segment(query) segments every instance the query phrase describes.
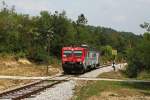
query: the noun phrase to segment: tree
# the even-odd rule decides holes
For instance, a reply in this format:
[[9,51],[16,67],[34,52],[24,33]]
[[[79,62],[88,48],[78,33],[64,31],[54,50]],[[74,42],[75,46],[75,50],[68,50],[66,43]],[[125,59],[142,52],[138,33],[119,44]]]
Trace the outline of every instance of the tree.
[[150,32],[150,23],[144,22],[144,24],[140,24],[140,27],[146,29],[146,31]]
[[82,15],[79,15],[77,21],[76,20],[77,25],[83,25],[87,24],[88,21],[87,18],[85,18],[84,14],[80,14]]
[[128,66],[126,71],[128,76],[131,77],[137,77],[138,74],[142,71],[150,71],[150,38],[149,27],[149,23],[145,23],[142,25],[140,25],[141,27],[146,29],[149,32],[144,33],[143,36],[142,41],[141,39],[140,43],[137,44],[136,47],[132,48],[129,49],[128,52],[127,58]]
[[[81,43],[81,39],[80,36],[82,33],[81,34],[82,27],[86,24],[87,24],[88,21],[87,18],[85,18],[84,14],[80,14],[82,15],[79,15],[77,20],[75,26],[77,32],[76,37],[77,44],[80,44]],[[84,34],[84,36],[85,36],[85,35]]]

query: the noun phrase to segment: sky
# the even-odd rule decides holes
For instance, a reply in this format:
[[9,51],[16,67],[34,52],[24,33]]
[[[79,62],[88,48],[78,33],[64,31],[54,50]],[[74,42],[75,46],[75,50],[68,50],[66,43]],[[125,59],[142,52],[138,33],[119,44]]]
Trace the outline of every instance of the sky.
[[72,20],[76,20],[78,15],[79,15],[82,13],[87,17],[89,25],[100,26],[112,28],[119,31],[123,31],[132,32],[136,34],[140,34],[144,33],[145,30],[141,28],[140,27],[139,25],[145,22],[150,22],[150,0],[0,0],[0,1],[4,1],[10,6],[14,5],[17,12],[20,13],[28,14],[34,16],[39,15],[40,11],[47,10],[50,12],[58,11],[61,12],[64,10],[66,11],[68,17],[72,19]]

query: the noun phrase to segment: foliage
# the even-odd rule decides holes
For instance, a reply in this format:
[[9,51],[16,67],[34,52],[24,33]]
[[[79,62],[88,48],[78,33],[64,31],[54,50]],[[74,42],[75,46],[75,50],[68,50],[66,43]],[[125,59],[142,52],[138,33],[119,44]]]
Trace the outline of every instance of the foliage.
[[112,47],[108,45],[107,46],[103,46],[101,49],[101,54],[103,62],[103,63],[106,62],[113,60],[112,49]]
[[76,22],[78,25],[83,25],[87,24],[88,21],[87,20],[84,15],[85,14],[80,14],[82,15],[78,16],[78,18]]
[[150,80],[150,72],[146,70],[143,71],[138,75],[137,79],[144,80]]
[[24,14],[19,14],[15,11],[14,6],[10,9],[6,5],[6,3],[3,3],[3,6],[0,11],[0,53],[5,53],[17,55],[19,57],[26,57],[34,59],[32,60],[42,61],[45,59],[49,58],[50,55],[59,58],[61,57],[61,48],[64,46],[68,45],[81,44],[85,43],[92,47],[93,47],[100,51],[106,60],[111,60],[111,57],[112,58],[110,53],[112,48],[118,50],[118,51],[122,56],[120,57],[124,57],[126,49],[130,47],[134,47],[141,37],[128,32],[119,32],[110,28],[107,28],[99,26],[96,27],[94,26],[87,25],[87,19],[84,14],[79,15],[77,20],[76,22],[71,20],[71,19],[66,16],[66,12],[64,11],[60,13],[56,11],[53,14],[47,11],[41,11],[40,15],[38,16],[31,16]]
[[140,27],[146,29],[149,33],[150,31],[150,23],[144,22],[144,24],[141,24]]
[[126,71],[128,76],[131,77],[137,77],[137,76],[141,71],[146,70],[150,70],[150,33],[145,33],[143,36],[143,38],[139,44],[135,47],[129,50],[128,53],[127,62],[128,60],[128,67]]

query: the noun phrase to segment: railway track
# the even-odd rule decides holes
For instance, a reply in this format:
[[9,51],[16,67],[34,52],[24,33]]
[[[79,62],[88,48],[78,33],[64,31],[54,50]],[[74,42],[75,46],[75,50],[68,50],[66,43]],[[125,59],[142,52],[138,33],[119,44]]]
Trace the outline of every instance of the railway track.
[[[25,85],[14,89],[5,91],[1,93],[0,94],[0,100],[9,99],[14,100],[18,100],[26,98],[38,93],[42,91],[47,88],[51,88],[51,87],[63,82],[68,81],[69,81],[71,77],[77,77],[81,75],[73,75],[59,74],[61,75],[57,75],[53,77],[52,77],[48,80],[41,80],[28,84]],[[96,68],[97,69],[104,67],[109,65],[104,65]]]
[[[53,81],[47,80],[42,80],[38,81],[22,86],[18,88],[2,92],[1,94],[0,92],[0,100],[7,100],[5,99],[14,100],[20,100],[25,98],[30,97],[30,96],[40,92],[47,88],[51,88],[51,87],[56,85],[65,81],[68,81],[69,79],[70,78],[66,76],[65,78],[64,76],[66,75],[62,75],[58,76],[55,76],[61,78],[58,80]],[[62,80],[61,77],[63,77]],[[54,76],[53,79],[55,78]]]

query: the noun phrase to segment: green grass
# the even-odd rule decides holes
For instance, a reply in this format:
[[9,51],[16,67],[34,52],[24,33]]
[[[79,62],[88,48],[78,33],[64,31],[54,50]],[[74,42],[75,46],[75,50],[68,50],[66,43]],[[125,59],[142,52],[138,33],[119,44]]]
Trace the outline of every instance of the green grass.
[[120,70],[116,72],[116,71],[107,72],[103,73],[98,76],[99,78],[103,78],[116,79],[128,79],[122,70]]
[[[101,74],[97,77],[102,78],[116,79],[132,79],[130,78],[128,78],[124,71],[120,70],[116,72],[114,71],[110,72],[106,72]],[[131,78],[133,79],[142,80],[150,80],[150,72],[144,71],[140,73],[139,74],[136,78]]]
[[[73,99],[76,100],[86,100],[93,97],[94,97],[95,100],[95,96],[97,100],[102,99],[102,98],[104,95],[104,93],[113,93],[109,95],[111,96],[115,96],[115,94],[119,95],[120,97],[133,96],[133,97],[138,95],[139,96],[146,96],[150,97],[150,83],[142,83],[126,82],[121,82],[105,81],[97,81],[91,82],[87,81],[89,82],[85,82],[86,85],[78,87],[77,85],[76,90],[76,91],[75,95]],[[103,78],[118,79],[129,79],[125,73],[124,71],[120,70],[116,72],[115,71],[103,73],[98,76],[99,78]],[[133,78],[133,79],[144,80],[150,80],[150,73],[148,72],[144,71],[140,73],[137,78]]]
[[[132,95],[136,94],[137,93],[143,96],[150,96],[150,84],[148,83],[134,83],[118,82],[114,82],[102,81],[98,81],[96,82],[92,82],[84,86],[79,88],[77,86],[76,91],[79,91],[77,92],[76,92],[76,96],[72,99],[79,100],[85,100],[90,97],[94,96],[98,96],[98,97],[100,96],[102,92],[106,92],[113,91],[113,93],[117,93],[117,94],[125,96]],[[127,93],[124,93],[124,89],[125,89]]]
[[150,80],[150,72],[145,71],[141,72],[138,76],[137,79],[142,80]]

